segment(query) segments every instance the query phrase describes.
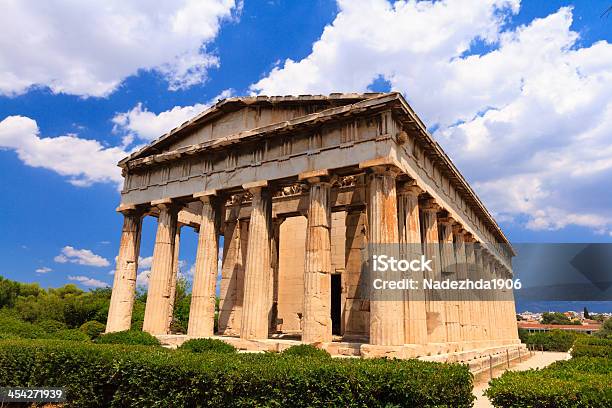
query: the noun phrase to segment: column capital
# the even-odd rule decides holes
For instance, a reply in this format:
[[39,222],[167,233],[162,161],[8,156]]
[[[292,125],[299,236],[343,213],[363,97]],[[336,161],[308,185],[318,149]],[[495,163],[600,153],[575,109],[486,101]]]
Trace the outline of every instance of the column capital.
[[417,184],[415,180],[402,180],[398,181],[397,192],[398,195],[411,195],[417,197],[425,191],[420,188]]
[[145,211],[145,210],[142,206],[138,206],[133,204],[120,204],[116,209],[116,211],[124,215],[125,216],[140,216],[144,215]]
[[461,235],[464,239],[464,241],[468,233],[460,223],[456,222],[456,223],[452,225],[453,234],[457,235]]
[[429,199],[424,200],[422,205],[420,206],[423,211],[430,212],[435,212],[435,213],[439,212],[441,208],[433,198],[429,198]]
[[454,233],[455,230],[454,225],[458,225],[456,224],[456,220],[452,217],[447,215],[447,216],[442,217],[438,217],[438,223],[447,226],[451,226]]
[[299,181],[305,181],[310,184],[325,183],[330,183],[333,176],[330,173],[328,169],[318,169],[320,170],[315,170],[301,173],[297,176]]
[[243,189],[248,191],[253,194],[260,193],[261,191],[264,187],[268,187],[268,181],[266,180],[261,180],[257,181],[243,184],[242,187]]
[[214,190],[207,190],[200,192],[195,193],[193,194],[193,198],[199,199],[200,201],[205,202],[210,202],[211,198],[217,197],[217,190],[212,189]]

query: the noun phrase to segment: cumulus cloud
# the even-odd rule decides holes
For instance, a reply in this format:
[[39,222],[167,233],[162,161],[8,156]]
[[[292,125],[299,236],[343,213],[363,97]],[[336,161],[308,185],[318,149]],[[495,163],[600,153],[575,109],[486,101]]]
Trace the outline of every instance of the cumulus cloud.
[[218,100],[227,98],[233,96],[234,92],[232,89],[227,89],[209,101],[204,103],[187,106],[176,106],[169,110],[164,111],[157,114],[148,110],[139,102],[131,111],[116,114],[113,119],[114,127],[114,131],[118,133],[122,133],[127,136],[136,137],[143,140],[150,141],[159,137],[174,128],[191,119],[212,105]]
[[90,277],[79,275],[77,276],[69,275],[67,280],[74,281],[75,281],[86,287],[97,288],[101,288],[110,286],[107,283]]
[[34,86],[49,87],[53,92],[89,96],[104,96],[114,91],[125,78],[135,74],[140,70],[153,70],[159,73],[168,81],[169,89],[179,89],[203,82],[206,78],[208,69],[219,66],[219,59],[204,48],[216,37],[222,21],[236,16],[242,6],[233,0],[173,0],[161,2],[145,2],[134,0],[97,0],[82,2],[61,0],[45,1],[26,0],[4,2],[0,18],[3,34],[0,38],[0,94],[13,95],[22,93]]
[[61,251],[61,253],[54,258],[54,261],[60,263],[73,263],[81,265],[101,267],[105,267],[110,265],[109,261],[101,256],[93,253],[91,250],[85,249],[76,249],[71,246],[65,246]]
[[139,256],[138,265],[138,269],[150,269],[152,265],[153,256],[143,257]]
[[96,140],[83,139],[71,134],[55,137],[41,137],[36,121],[25,116],[9,116],[0,122],[0,149],[7,149],[14,150],[22,162],[28,166],[48,169],[68,178],[69,182],[76,186],[88,186],[94,183],[109,182],[119,185],[122,181],[121,173],[116,163],[128,154],[123,149],[116,147],[106,147]]
[[136,283],[138,287],[148,287],[149,279],[151,271],[150,270],[147,270],[140,272],[137,274],[137,278]]
[[339,0],[339,14],[313,45],[311,54],[299,61],[287,59],[250,88],[254,93],[271,94],[327,93],[336,91],[365,91],[379,77],[404,94],[488,206],[502,220],[524,222],[531,229],[558,229],[570,225],[584,226],[603,233],[612,231],[612,196],[606,186],[612,176],[612,104],[612,45],[604,40],[584,47],[578,42],[579,34],[571,29],[572,9],[567,7],[518,27],[508,28],[507,21],[520,10],[519,0],[389,2],[382,0]]
[[44,274],[48,273],[52,271],[52,268],[46,267],[36,268],[35,272],[39,274]]

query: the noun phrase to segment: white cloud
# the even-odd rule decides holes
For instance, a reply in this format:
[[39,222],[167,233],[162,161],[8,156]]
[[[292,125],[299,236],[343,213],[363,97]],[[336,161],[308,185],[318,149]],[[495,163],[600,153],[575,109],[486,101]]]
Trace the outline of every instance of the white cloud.
[[227,89],[206,103],[187,106],[176,106],[169,110],[161,112],[159,114],[149,111],[140,103],[127,112],[117,114],[113,119],[113,123],[115,124],[114,131],[124,133],[129,136],[134,136],[147,141],[155,139],[202,112],[220,99],[224,99],[233,96],[234,91],[231,89]]
[[145,257],[144,258],[140,256],[139,255],[138,265],[138,269],[150,269],[152,265],[153,256]]
[[40,137],[36,121],[24,116],[9,116],[0,122],[0,149],[9,149],[15,151],[22,162],[29,166],[48,169],[68,178],[70,183],[76,186],[88,186],[94,183],[109,182],[118,184],[122,183],[121,171],[117,166],[117,162],[128,154],[119,147],[106,147],[95,140],[83,139],[73,135],[67,135],[55,137]]
[[71,246],[65,246],[61,251],[61,253],[54,258],[54,261],[60,263],[72,263],[89,266],[104,267],[110,265],[109,261],[99,255],[95,254],[90,250],[86,249],[76,249]]
[[435,132],[436,137],[487,204],[500,219],[522,222],[531,229],[558,229],[570,225],[584,226],[603,233],[612,229],[612,195],[608,185],[612,175],[612,45],[604,40],[585,47],[578,42],[579,34],[571,30],[572,8],[565,8],[516,28],[507,28],[506,21],[519,10],[519,0],[455,1],[398,1],[391,4],[383,0],[339,0],[339,13],[314,44],[311,54],[299,61],[286,60],[250,88],[253,92],[271,95],[349,91],[365,91],[375,79],[382,77],[405,95],[418,113]]
[[54,269],[47,267],[36,268],[35,272],[39,274],[45,274],[50,272]]
[[107,287],[110,286],[106,283],[102,281],[92,278],[85,276],[80,275],[76,276],[69,275],[67,280],[79,282],[82,285],[86,287],[99,288]]
[[137,281],[136,279],[137,286],[142,287],[148,287],[149,279],[151,271],[150,270],[146,270],[137,274]]
[[61,0],[47,1],[24,0],[3,2],[0,25],[3,29],[0,39],[0,94],[11,95],[23,93],[33,86],[47,86],[54,92],[88,96],[104,96],[114,91],[125,78],[142,70],[155,70],[167,79],[170,89],[178,89],[200,83],[206,79],[208,69],[220,65],[217,57],[206,52],[205,48],[216,36],[223,20],[231,19],[233,11],[239,13],[234,0],[179,0],[159,2],[146,2],[135,0],[97,0],[82,2]]

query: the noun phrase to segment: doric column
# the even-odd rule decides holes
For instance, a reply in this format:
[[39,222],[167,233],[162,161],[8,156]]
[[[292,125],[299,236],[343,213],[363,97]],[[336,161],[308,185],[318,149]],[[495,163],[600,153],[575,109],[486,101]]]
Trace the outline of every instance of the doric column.
[[[492,342],[498,339],[498,332],[499,322],[497,316],[498,302],[499,292],[493,288],[489,294],[489,300],[486,305],[488,310],[488,324],[489,328],[488,339]],[[495,272],[491,255],[487,248],[482,251],[483,259],[485,279],[489,280],[496,279]]]
[[[454,244],[453,227],[455,220],[451,217],[447,216],[438,218],[438,226],[440,238],[440,250],[442,279],[452,281],[457,281],[457,268],[460,267],[456,258]],[[444,300],[446,315],[446,322],[447,338],[449,342],[460,342],[462,339],[462,333],[459,316],[461,304],[458,291],[454,291],[448,290],[448,297]]]
[[332,342],[331,300],[330,296],[331,284],[331,212],[330,199],[331,185],[326,178],[314,177],[307,179],[310,184],[309,203],[307,218],[306,243],[305,248],[304,299],[302,333],[302,341],[307,343]]
[[124,220],[116,266],[106,328],[106,332],[112,332],[129,330],[131,326],[131,320],[135,294],[140,243],[142,218],[142,212],[138,210],[123,210]]
[[[369,240],[370,248],[375,252],[372,254],[394,252],[392,247],[396,244],[399,253],[399,237],[397,207],[396,184],[395,178],[397,174],[395,168],[379,167],[372,167],[368,176],[368,200],[367,204]],[[401,299],[394,299],[390,290],[370,299],[370,345],[404,345],[404,306]],[[392,280],[397,277],[397,273],[390,271],[380,273],[380,277],[384,280]]]
[[278,307],[279,285],[279,268],[280,228],[285,219],[281,217],[275,217],[272,221],[272,235],[270,252],[271,254],[271,268],[272,278],[270,281],[270,292],[271,290],[270,299],[271,303],[270,322],[270,332],[278,332]]
[[175,303],[176,293],[176,287],[178,278],[179,270],[180,237],[182,224],[177,224],[175,236],[174,248],[173,269],[171,279],[169,285],[169,289],[170,293],[168,307],[168,314],[167,312],[168,320],[167,327],[170,328],[173,319],[173,315]]
[[220,202],[214,194],[216,192],[206,192],[202,194],[194,194],[194,198],[199,198],[202,203],[202,209],[194,274],[188,328],[188,335],[196,337],[210,337],[214,335],[215,298],[218,267],[219,241],[219,226],[221,207]]
[[[423,191],[413,182],[402,182],[397,190],[398,202],[398,216],[400,255],[401,259],[418,259],[423,253],[421,238],[418,197]],[[406,296],[404,302],[404,340],[406,344],[427,344],[427,325],[425,301],[422,284],[423,276],[423,271],[412,271],[410,278],[418,283],[418,289],[413,289],[405,292]]]
[[[476,291],[474,290],[466,291],[468,299],[468,305],[470,320],[470,332],[471,330],[473,340],[482,340],[482,323],[481,325],[482,313],[480,309],[479,310],[480,301]],[[473,281],[477,281],[476,272],[476,261],[474,247],[474,238],[467,232],[464,236],[466,259],[466,264],[467,278]]]
[[[512,340],[517,341],[518,337],[518,330],[516,316],[516,309],[514,293],[512,289],[509,294],[508,304],[509,312],[510,325],[509,326],[508,338]],[[509,278],[513,276],[512,270],[507,270]]]
[[153,254],[152,266],[149,281],[149,285],[143,325],[143,330],[152,334],[168,334],[167,318],[170,298],[170,285],[174,264],[174,247],[179,207],[171,203],[169,199],[151,203],[159,208],[158,226]]
[[253,194],[252,207],[250,219],[244,289],[244,295],[241,324],[240,337],[244,339],[266,339],[268,335],[270,304],[270,250],[271,228],[271,215],[272,203],[271,196],[267,188],[267,182],[252,183],[242,186]]
[[[464,237],[465,232],[459,223],[453,226],[453,231],[455,243],[455,255],[457,262],[457,279],[461,281],[467,279],[466,251]],[[460,300],[461,298],[459,309],[459,320],[461,328],[461,337],[464,342],[475,339],[471,324],[470,302],[469,295],[463,291],[459,294]]]
[[[427,260],[431,260],[431,271],[425,272],[425,278],[433,280],[441,280],[441,274],[439,240],[439,235],[437,217],[437,213],[440,209],[433,199],[429,199],[422,207],[423,215],[423,234],[424,250]],[[440,298],[440,294],[430,290],[426,290],[425,293],[427,313],[427,324],[429,343],[443,343],[447,342],[446,327],[446,314],[444,301]]]
[[[487,290],[483,292],[479,306],[480,316],[479,321],[481,328],[481,334],[482,340],[486,342],[490,340],[491,332],[489,313],[491,301],[491,290]],[[489,279],[486,273],[484,256],[485,258],[485,253],[481,244],[479,243],[474,243],[475,265],[476,275],[475,279],[482,279],[486,281]]]

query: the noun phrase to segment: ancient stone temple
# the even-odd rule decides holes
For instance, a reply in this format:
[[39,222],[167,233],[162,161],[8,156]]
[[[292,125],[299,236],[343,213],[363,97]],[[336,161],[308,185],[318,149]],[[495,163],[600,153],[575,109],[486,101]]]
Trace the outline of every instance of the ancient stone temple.
[[[471,297],[462,302],[418,300],[380,301],[364,297],[362,281],[368,243],[415,244],[435,260],[438,276],[445,264],[478,265],[477,269],[456,267],[456,275],[476,273],[487,279],[511,277],[512,248],[496,222],[402,96],[396,93],[267,96],[227,98],[119,162],[125,180],[119,208],[124,220],[107,327],[107,332],[129,329],[134,299],[142,220],[147,215],[158,219],[143,329],[168,342],[180,342],[187,338],[215,336],[245,349],[280,350],[297,342],[315,343],[335,354],[372,356],[387,355],[402,357],[435,356],[466,361],[475,357],[474,350],[508,354],[519,349],[513,300],[481,301]],[[194,228],[199,234],[187,335],[170,333],[182,228]],[[214,324],[216,295],[220,297],[217,332]],[[218,255],[222,253],[221,276],[218,280]]]

